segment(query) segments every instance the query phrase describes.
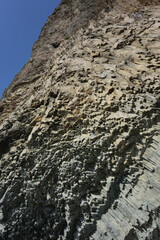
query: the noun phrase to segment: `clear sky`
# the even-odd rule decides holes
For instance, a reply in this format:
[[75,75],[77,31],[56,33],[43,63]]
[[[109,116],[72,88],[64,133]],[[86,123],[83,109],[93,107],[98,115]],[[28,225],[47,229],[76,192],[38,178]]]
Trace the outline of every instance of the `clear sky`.
[[30,58],[33,44],[37,40],[43,26],[47,19],[52,13],[59,4],[61,0],[0,0],[0,99],[2,95],[4,90],[11,82],[16,74],[21,70],[24,65]]

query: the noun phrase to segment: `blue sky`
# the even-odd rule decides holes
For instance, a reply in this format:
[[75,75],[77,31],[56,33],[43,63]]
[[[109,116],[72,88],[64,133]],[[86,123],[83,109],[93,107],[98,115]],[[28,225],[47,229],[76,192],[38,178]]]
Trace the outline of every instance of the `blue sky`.
[[11,82],[16,74],[21,70],[24,65],[30,58],[33,44],[37,40],[43,26],[47,19],[52,13],[59,4],[61,0],[0,0],[0,99],[2,95],[4,90]]

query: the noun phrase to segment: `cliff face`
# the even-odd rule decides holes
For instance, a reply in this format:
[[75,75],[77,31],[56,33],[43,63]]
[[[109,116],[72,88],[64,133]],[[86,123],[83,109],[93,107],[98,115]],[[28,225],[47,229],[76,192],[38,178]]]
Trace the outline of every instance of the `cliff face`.
[[0,182],[0,239],[32,240],[47,239],[112,240],[160,240],[160,188],[159,184],[160,176],[160,117],[159,113],[160,101],[160,61],[159,57],[160,41],[160,5],[145,6],[134,0],[131,4],[124,0],[115,2],[95,0],[87,1],[78,0],[73,1],[65,0],[60,5],[46,23],[38,40],[33,47],[32,57],[5,92],[0,104]]

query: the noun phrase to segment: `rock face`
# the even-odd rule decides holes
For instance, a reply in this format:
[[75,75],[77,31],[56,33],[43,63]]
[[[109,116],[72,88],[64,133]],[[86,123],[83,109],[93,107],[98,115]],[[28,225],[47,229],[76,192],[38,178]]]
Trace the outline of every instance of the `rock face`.
[[118,1],[115,5],[108,1],[93,0],[89,1],[80,0],[70,1],[64,0],[47,22],[42,30],[39,40],[34,44],[32,57],[5,92],[0,104],[0,182],[0,239],[25,240],[66,240],[160,240],[160,85],[160,8],[158,4],[143,7],[140,3],[133,1],[133,6],[125,1]]

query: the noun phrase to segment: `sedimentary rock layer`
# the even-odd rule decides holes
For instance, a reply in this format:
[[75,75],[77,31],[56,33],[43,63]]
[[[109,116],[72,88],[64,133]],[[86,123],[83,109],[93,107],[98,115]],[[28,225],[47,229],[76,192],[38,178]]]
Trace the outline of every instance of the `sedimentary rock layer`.
[[[69,34],[51,32],[52,26],[55,15],[64,12],[64,17],[72,1],[62,1],[61,5],[49,19],[42,31],[39,41],[34,45],[32,58],[18,75],[4,95],[0,103],[0,171],[0,239],[27,240],[51,239],[58,240],[64,239],[95,240],[160,240],[160,188],[159,184],[160,176],[160,59],[159,51],[160,47],[160,6],[156,5],[124,11],[119,11],[120,6],[109,10],[110,4],[105,2],[106,9],[99,5],[98,10],[102,10],[96,18],[94,14],[97,8],[97,1],[91,1],[92,6],[76,1],[72,5],[76,12],[82,9],[89,25],[79,24],[76,30],[74,19],[71,24],[67,23]],[[88,18],[84,9],[86,5],[89,10]],[[36,61],[40,63],[38,67],[34,65]],[[60,37],[54,40],[58,33]]]

